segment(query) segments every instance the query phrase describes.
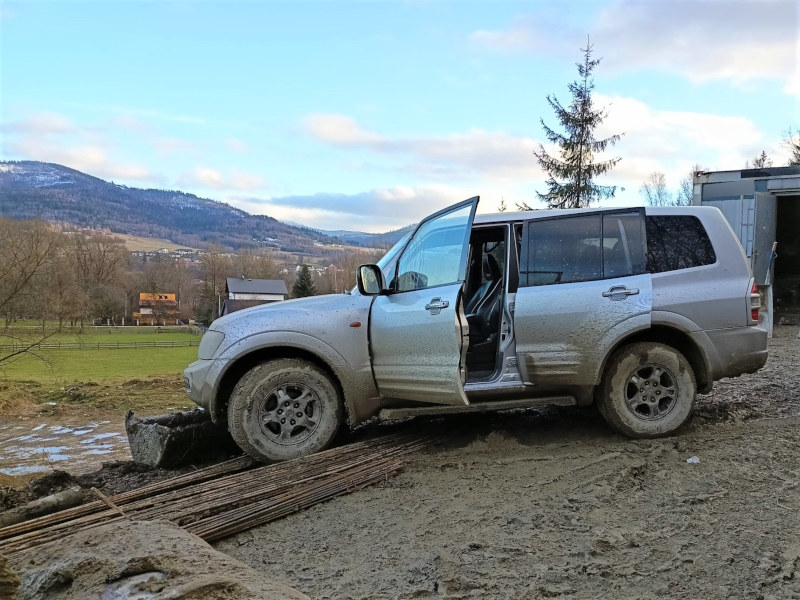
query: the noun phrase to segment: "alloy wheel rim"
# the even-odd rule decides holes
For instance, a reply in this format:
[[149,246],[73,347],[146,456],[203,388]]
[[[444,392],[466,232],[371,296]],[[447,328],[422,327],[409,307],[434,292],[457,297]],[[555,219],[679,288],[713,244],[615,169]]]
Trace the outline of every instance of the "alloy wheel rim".
[[259,425],[262,432],[269,440],[280,445],[295,445],[308,439],[318,429],[322,408],[322,404],[314,390],[302,383],[288,383],[279,385],[268,392],[255,406],[255,418]]
[[677,399],[679,388],[676,378],[672,372],[663,365],[647,363],[636,367],[627,378],[625,389],[625,400],[628,410],[639,419],[647,421],[654,421],[662,419],[668,415],[677,404]]

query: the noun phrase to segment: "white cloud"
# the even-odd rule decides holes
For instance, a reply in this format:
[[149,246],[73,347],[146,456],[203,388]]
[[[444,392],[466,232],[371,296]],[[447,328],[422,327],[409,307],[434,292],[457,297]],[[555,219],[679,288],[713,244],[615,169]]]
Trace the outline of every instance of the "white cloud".
[[605,66],[622,70],[634,68],[650,69],[654,67],[684,75],[695,81],[727,80],[737,82],[766,78],[789,79],[797,66],[798,4],[795,0],[695,1],[664,1],[618,0],[603,11],[596,25],[596,40],[604,48]]
[[266,198],[242,197],[227,197],[226,202],[254,214],[267,214],[284,221],[298,222],[316,228],[328,230],[343,229],[379,233],[407,226],[447,206],[477,195],[481,196],[478,213],[496,212],[503,198],[509,210],[514,210],[517,203],[523,201],[532,206],[538,206],[530,181],[504,184],[487,184],[460,186],[432,184],[409,186],[400,185],[373,189],[353,194],[324,193]]
[[226,145],[229,150],[240,153],[249,153],[251,150],[250,146],[245,142],[241,140],[231,138],[226,141]]
[[37,136],[71,133],[76,129],[74,122],[70,119],[62,115],[51,112],[45,111],[31,114],[20,120],[9,123],[1,128],[9,132],[24,135],[39,135]]
[[175,153],[188,154],[196,154],[198,149],[195,143],[185,139],[160,137],[161,138],[153,138],[152,143],[158,153],[162,155]]
[[120,161],[113,158],[114,150],[107,144],[97,140],[93,142],[81,141],[77,142],[65,140],[51,135],[25,135],[5,144],[4,152],[27,159],[61,164],[102,178],[154,182],[162,182],[164,179],[151,171],[144,165],[140,163]]
[[[794,0],[616,0],[601,11],[594,23],[587,24],[586,28],[604,60],[603,67],[620,71],[657,69],[684,76],[695,82],[722,80],[738,83],[761,79],[776,79],[786,81],[787,93],[797,93],[799,4]],[[491,50],[530,53],[548,50],[560,56],[574,56],[577,45],[585,41],[585,33],[576,31],[562,19],[559,24],[538,15],[516,17],[505,29],[475,31],[468,36],[472,42]]]
[[565,38],[575,37],[564,30],[569,28],[562,15],[560,19],[555,19],[542,14],[541,9],[545,7],[539,7],[540,11],[535,15],[522,15],[514,18],[507,28],[495,30],[478,30],[469,34],[469,40],[475,45],[485,47],[493,51],[517,53],[531,53],[563,46]]
[[443,136],[391,138],[363,128],[351,117],[333,114],[327,115],[317,114],[307,118],[304,122],[306,132],[313,137],[330,145],[348,148],[367,150],[380,155],[397,157],[402,163],[399,168],[430,179],[473,179],[484,176],[499,180],[537,177],[539,173],[532,152],[539,142],[531,138],[513,135],[505,132],[474,129],[467,132]]
[[192,172],[181,175],[176,182],[180,185],[218,190],[239,191],[252,191],[261,188],[265,185],[264,177],[235,170],[225,172],[221,170],[205,166],[197,166]]
[[698,162],[706,169],[719,170],[743,168],[746,160],[751,159],[764,150],[778,162],[782,156],[780,140],[767,138],[752,120],[741,116],[726,116],[694,112],[661,110],[629,97],[611,97],[598,94],[594,97],[599,106],[608,106],[608,116],[596,132],[599,137],[625,132],[625,136],[609,153],[624,158],[604,180],[636,190],[652,171],[665,172],[672,187]]
[[385,138],[375,133],[366,130],[360,127],[353,118],[344,115],[332,114],[312,114],[305,118],[303,124],[305,131],[315,138],[334,145],[351,146],[373,146],[380,145],[386,142]]

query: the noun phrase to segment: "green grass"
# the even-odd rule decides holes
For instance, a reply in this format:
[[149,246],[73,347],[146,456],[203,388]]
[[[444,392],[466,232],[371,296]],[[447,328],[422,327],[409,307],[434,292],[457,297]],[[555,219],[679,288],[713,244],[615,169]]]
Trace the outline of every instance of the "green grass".
[[[158,412],[191,405],[183,389],[181,373],[186,366],[197,358],[198,347],[148,347],[113,349],[55,349],[37,350],[0,367],[0,415],[37,413],[43,410],[56,412],[96,410],[123,413],[128,410]],[[200,337],[190,333],[172,332],[157,333],[155,328],[117,331],[87,328],[84,333],[67,332],[53,333],[43,344],[68,343],[81,345],[163,341],[199,342]],[[42,330],[18,326],[5,333],[27,340],[39,340]],[[6,335],[0,329],[0,345],[20,342]]]
[[[51,329],[44,332],[47,337],[44,343],[48,344],[61,342],[72,343],[109,343],[133,341],[137,342],[168,341],[198,341],[200,336],[185,332],[158,332],[154,330],[145,330],[141,329],[121,332],[116,331],[87,329],[82,333],[72,332],[58,332]],[[0,345],[13,343],[13,338],[28,340],[37,340],[42,338],[42,329],[13,328],[9,331],[0,330]]]
[[178,374],[191,362],[197,359],[197,347],[178,347],[176,348],[151,348],[84,350],[59,350],[43,351],[36,353],[44,360],[31,356],[26,356],[0,369],[0,377],[18,381],[33,381],[45,383],[81,382],[94,381],[119,380],[174,373]]

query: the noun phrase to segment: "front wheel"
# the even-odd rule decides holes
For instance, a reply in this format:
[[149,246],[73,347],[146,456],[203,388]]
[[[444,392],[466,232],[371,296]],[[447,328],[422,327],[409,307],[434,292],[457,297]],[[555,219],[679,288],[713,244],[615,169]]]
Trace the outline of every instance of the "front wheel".
[[598,399],[598,408],[608,424],[621,433],[633,438],[652,438],[668,435],[680,427],[692,413],[696,395],[696,379],[691,366],[683,355],[672,347],[659,343],[644,342],[631,344],[620,349],[610,358]]
[[263,462],[281,461],[311,454],[327,447],[334,439],[342,422],[343,410],[339,392],[327,373],[312,363],[296,359],[280,359],[265,362],[255,366],[242,376],[232,392],[228,408],[228,426],[234,440],[249,455]]

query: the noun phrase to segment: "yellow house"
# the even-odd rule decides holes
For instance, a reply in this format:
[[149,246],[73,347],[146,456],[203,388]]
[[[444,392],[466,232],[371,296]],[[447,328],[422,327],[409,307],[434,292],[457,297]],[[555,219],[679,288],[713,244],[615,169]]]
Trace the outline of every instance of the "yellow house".
[[133,314],[134,318],[138,319],[139,325],[148,325],[171,324],[177,320],[178,308],[175,293],[155,293],[141,292],[139,295],[139,312]]

